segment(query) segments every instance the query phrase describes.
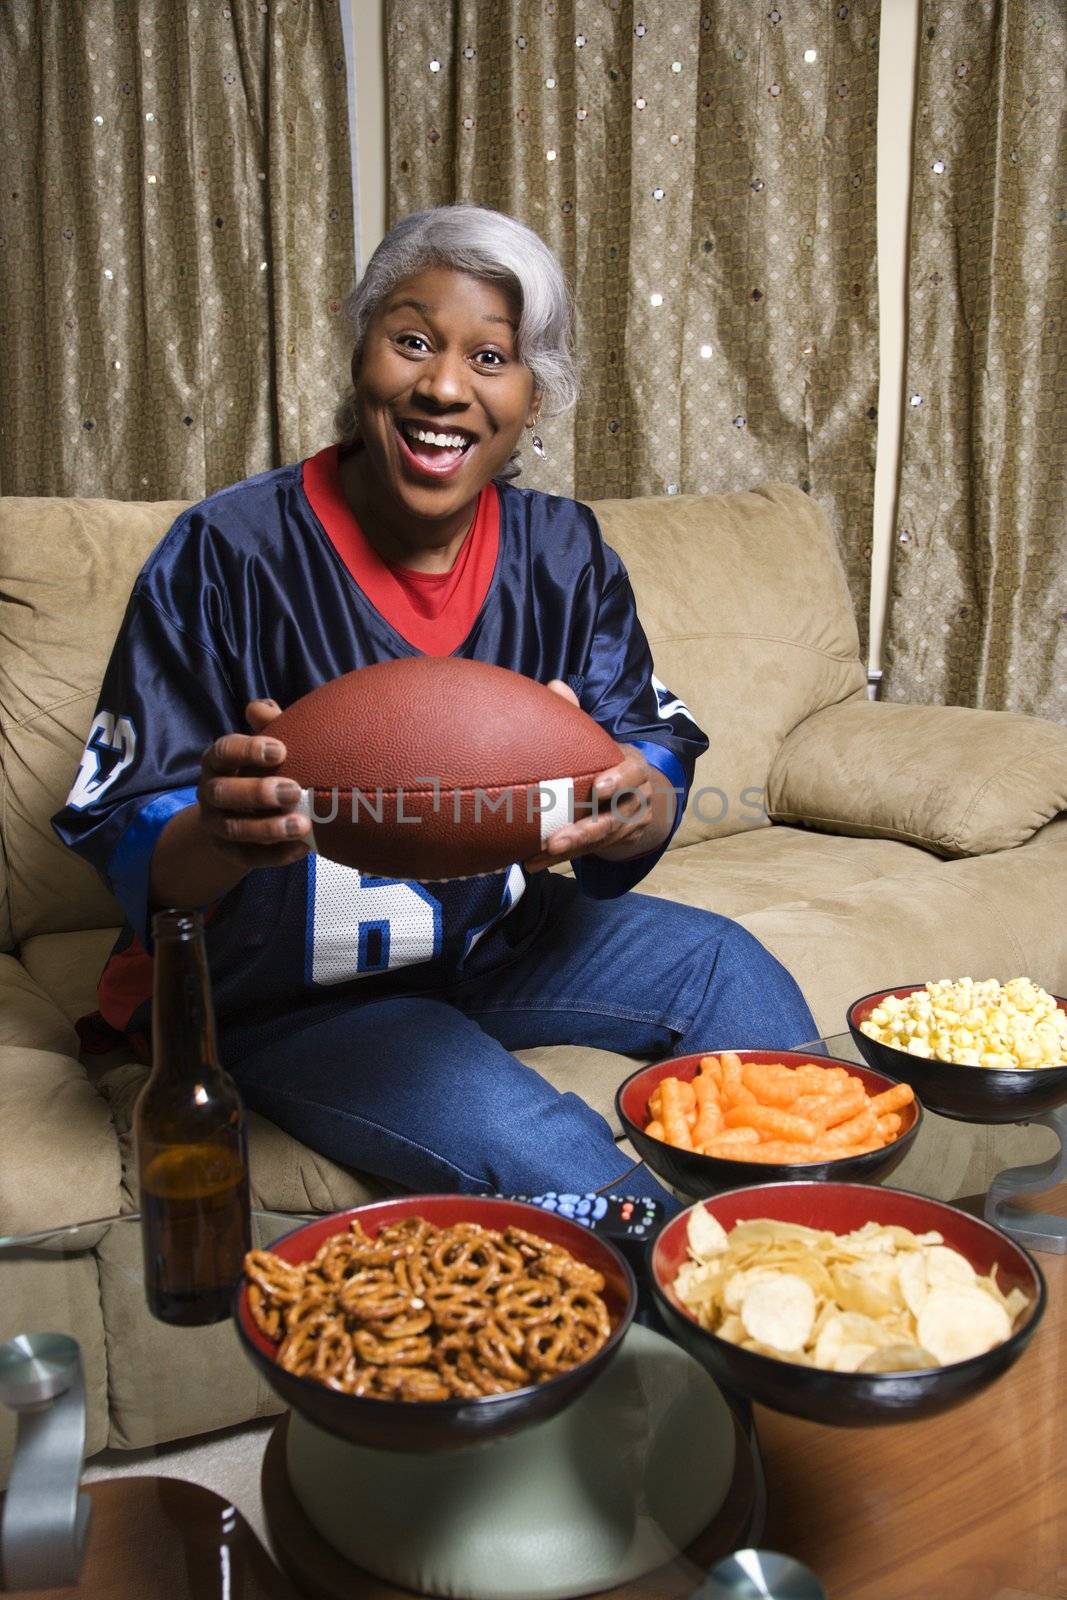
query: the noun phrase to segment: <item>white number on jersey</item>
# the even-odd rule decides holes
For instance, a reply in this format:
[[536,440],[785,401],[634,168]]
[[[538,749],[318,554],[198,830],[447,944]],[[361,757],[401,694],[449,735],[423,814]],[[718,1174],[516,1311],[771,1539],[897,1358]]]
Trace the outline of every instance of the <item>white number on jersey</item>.
[[432,959],[440,953],[442,937],[442,915],[440,903],[418,884],[371,877],[317,855],[308,857],[309,935],[308,959],[311,983],[326,986]]
[[133,762],[137,746],[136,729],[126,716],[117,717],[109,711],[101,710],[94,719],[73,785],[67,799],[67,805],[78,810],[85,809],[100,797]]
[[670,720],[675,714],[682,714],[692,720],[692,714],[686,704],[671,691],[658,677],[653,674],[651,681],[657,697],[659,717],[663,720]]

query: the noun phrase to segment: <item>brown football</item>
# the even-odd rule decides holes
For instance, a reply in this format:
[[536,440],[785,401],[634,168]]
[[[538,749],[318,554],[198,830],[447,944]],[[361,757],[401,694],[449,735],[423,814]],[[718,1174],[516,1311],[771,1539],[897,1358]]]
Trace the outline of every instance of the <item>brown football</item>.
[[410,657],[373,665],[329,681],[292,704],[270,726],[270,734],[284,743],[287,757],[278,772],[299,782],[313,826],[314,849],[339,863],[391,878],[442,879],[486,874],[540,853],[550,834],[570,818],[587,817],[593,779],[622,760],[621,748],[587,714],[541,684],[500,667],[461,658]]

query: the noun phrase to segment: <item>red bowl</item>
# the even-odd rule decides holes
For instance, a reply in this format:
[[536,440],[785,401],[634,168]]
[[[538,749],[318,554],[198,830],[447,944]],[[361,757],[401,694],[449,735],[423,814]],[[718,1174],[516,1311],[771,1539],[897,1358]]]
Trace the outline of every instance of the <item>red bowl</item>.
[[[890,996],[903,998],[926,986],[919,982],[868,994],[853,1002],[847,1013],[847,1022],[855,1044],[871,1067],[910,1084],[929,1110],[956,1120],[995,1123],[1021,1122],[1054,1109],[1067,1102],[1067,1064],[1041,1068],[990,1069],[918,1057],[879,1042],[862,1032],[860,1025],[882,1001]],[[1067,1012],[1067,999],[1054,995],[1059,1010]]]
[[736,1190],[698,1202],[728,1230],[738,1221],[765,1218],[847,1233],[869,1222],[900,1225],[918,1234],[935,1229],[984,1276],[997,1266],[997,1281],[1004,1293],[1019,1287],[1030,1300],[1007,1341],[978,1356],[937,1368],[891,1373],[838,1373],[809,1367],[743,1349],[703,1329],[674,1293],[673,1281],[688,1255],[686,1233],[690,1211],[676,1215],[657,1237],[650,1256],[653,1290],[661,1313],[675,1337],[724,1386],[776,1410],[828,1424],[865,1425],[922,1418],[953,1407],[992,1383],[1018,1359],[1036,1330],[1046,1305],[1045,1279],[1033,1257],[1004,1232],[948,1204],[906,1191],[857,1184],[797,1182]]
[[480,1196],[444,1194],[398,1197],[322,1217],[276,1240],[269,1249],[288,1263],[310,1260],[329,1236],[345,1231],[356,1217],[372,1238],[386,1225],[415,1215],[438,1227],[469,1222],[500,1230],[516,1225],[570,1252],[575,1258],[599,1271],[605,1279],[603,1294],[613,1328],[607,1342],[589,1360],[542,1383],[497,1395],[439,1401],[395,1401],[339,1393],[316,1381],[284,1370],[275,1359],[276,1346],[255,1324],[248,1305],[248,1279],[242,1278],[235,1291],[234,1316],[240,1341],[253,1364],[285,1403],[318,1427],[361,1446],[411,1452],[450,1450],[508,1434],[561,1412],[611,1362],[631,1322],[636,1306],[636,1285],[630,1266],[613,1246],[577,1223],[520,1202]]
[[[923,1110],[917,1100],[903,1109],[901,1133],[888,1145],[879,1150],[827,1160],[778,1164],[719,1158],[677,1148],[646,1133],[648,1096],[665,1077],[674,1076],[689,1082],[694,1077],[707,1051],[643,1067],[622,1082],[616,1094],[616,1109],[629,1138],[645,1162],[660,1178],[684,1195],[696,1198],[744,1185],[794,1181],[800,1179],[855,1181],[874,1181],[885,1177],[899,1165],[919,1132]],[[899,1081],[879,1071],[837,1058],[795,1051],[743,1050],[735,1052],[743,1062],[764,1063],[782,1062],[793,1067],[811,1063],[821,1068],[840,1067],[861,1081],[870,1094],[882,1093]]]

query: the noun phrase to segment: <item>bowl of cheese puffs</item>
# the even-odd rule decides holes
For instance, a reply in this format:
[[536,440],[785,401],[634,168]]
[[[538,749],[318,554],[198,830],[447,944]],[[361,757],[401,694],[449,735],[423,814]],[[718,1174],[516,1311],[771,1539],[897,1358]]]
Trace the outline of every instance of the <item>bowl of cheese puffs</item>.
[[847,1013],[848,1028],[864,1060],[873,1068],[911,1085],[928,1109],[951,1119],[994,1123],[1021,1122],[1067,1103],[1067,999],[1049,994],[1025,976],[1002,984],[994,979],[975,981],[968,977],[958,980],[945,979],[876,991],[853,1002]]
[[651,1250],[651,1277],[658,1307],[673,1335],[722,1385],[774,1409],[828,1424],[867,1425],[926,1417],[959,1404],[991,1384],[1023,1354],[1046,1308],[1043,1273],[1028,1252],[1001,1230],[946,1203],[904,1191],[857,1184],[796,1182],[739,1189],[702,1200],[667,1223]]
[[686,1197],[700,1197],[743,1184],[808,1178],[871,1182],[885,1177],[900,1164],[920,1130],[923,1110],[913,1089],[872,1067],[806,1052],[745,1050],[688,1055],[641,1068],[619,1085],[616,1108],[626,1133],[648,1167]]

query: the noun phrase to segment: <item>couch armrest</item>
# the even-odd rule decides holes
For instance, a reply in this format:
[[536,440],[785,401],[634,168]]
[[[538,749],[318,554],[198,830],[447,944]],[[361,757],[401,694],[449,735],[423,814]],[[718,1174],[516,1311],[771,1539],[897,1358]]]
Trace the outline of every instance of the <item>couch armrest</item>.
[[896,839],[951,857],[978,856],[1021,844],[1058,813],[1067,809],[1067,730],[1056,723],[1020,714],[955,707],[850,701],[827,708],[805,719],[784,741],[768,775],[767,804],[772,821],[807,825],[828,832]]
[[122,1209],[121,1172],[118,1143],[105,1102],[92,1086],[82,1065],[70,1055],[15,1045],[0,1045],[0,1234],[32,1232],[117,1213]]

